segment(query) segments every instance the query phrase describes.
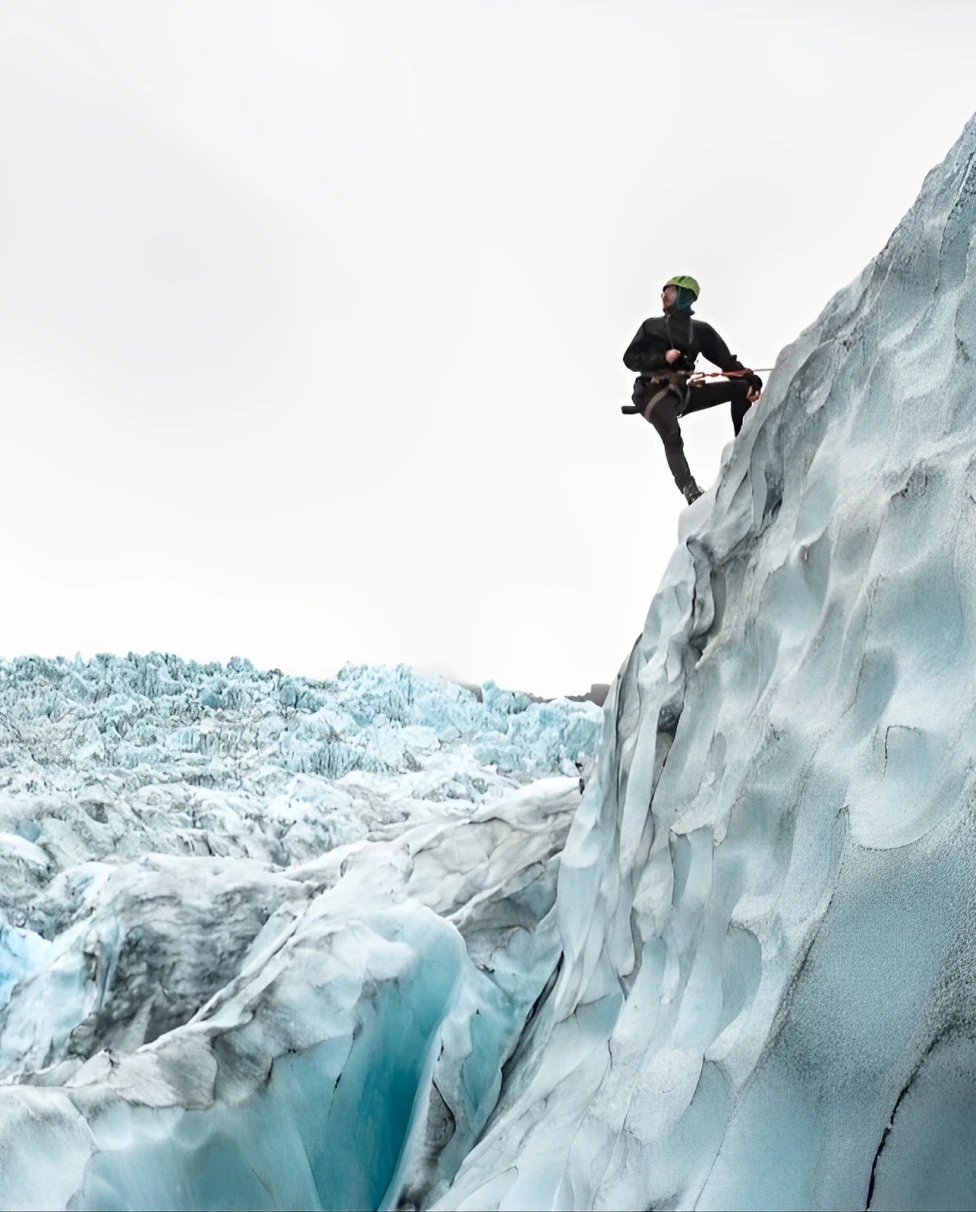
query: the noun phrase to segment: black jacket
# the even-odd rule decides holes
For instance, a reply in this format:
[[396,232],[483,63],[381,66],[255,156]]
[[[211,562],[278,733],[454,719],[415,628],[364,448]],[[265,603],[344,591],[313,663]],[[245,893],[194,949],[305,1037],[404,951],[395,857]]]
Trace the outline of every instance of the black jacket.
[[[741,370],[743,366],[710,324],[693,318],[691,308],[664,314],[645,320],[623,356],[624,365],[632,371],[643,374],[666,370],[692,370],[699,353],[721,370]],[[672,364],[666,362],[665,353],[672,348],[679,349],[685,357]]]

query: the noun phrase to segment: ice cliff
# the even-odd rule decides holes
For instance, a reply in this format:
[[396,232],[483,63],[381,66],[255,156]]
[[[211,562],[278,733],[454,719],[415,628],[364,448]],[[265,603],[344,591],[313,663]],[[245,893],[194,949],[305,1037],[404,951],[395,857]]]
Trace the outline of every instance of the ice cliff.
[[877,258],[780,357],[766,393],[728,454],[716,488],[683,515],[681,541],[607,704],[609,732],[561,858],[557,907],[563,961],[557,985],[536,1016],[488,1128],[439,1206],[459,1208],[968,1208],[976,1204],[976,369],[976,124],[973,120]]
[[483,704],[381,680],[340,709],[324,689],[239,670],[184,671],[167,662],[4,670],[21,688],[4,699],[3,884],[7,917],[0,944],[0,1203],[7,1207],[874,1208],[972,1207],[976,1194],[976,506],[976,122],[970,124],[882,252],[779,359],[765,396],[727,452],[717,486],[683,515],[678,547],[604,709],[598,760],[581,799],[572,764],[593,748],[598,711],[486,695]]

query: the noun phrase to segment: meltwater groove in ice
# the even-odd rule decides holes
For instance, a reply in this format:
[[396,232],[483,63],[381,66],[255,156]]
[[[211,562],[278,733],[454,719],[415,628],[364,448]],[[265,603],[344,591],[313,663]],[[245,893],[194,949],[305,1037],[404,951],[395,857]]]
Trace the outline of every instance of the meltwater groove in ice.
[[564,959],[558,985],[539,1014],[490,1124],[438,1208],[699,1208],[971,1207],[976,1201],[976,746],[976,125],[973,121],[878,257],[780,357],[764,397],[727,453],[717,487],[683,514],[680,541],[638,640],[607,701],[609,731],[562,855],[557,908]]

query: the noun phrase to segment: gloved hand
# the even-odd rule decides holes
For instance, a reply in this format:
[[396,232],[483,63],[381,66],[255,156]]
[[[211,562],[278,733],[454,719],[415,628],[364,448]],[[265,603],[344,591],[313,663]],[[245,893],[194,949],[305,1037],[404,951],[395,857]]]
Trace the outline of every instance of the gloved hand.
[[763,383],[759,376],[753,373],[747,375],[743,375],[742,380],[747,384],[748,390],[748,395],[750,399],[758,398],[763,389]]

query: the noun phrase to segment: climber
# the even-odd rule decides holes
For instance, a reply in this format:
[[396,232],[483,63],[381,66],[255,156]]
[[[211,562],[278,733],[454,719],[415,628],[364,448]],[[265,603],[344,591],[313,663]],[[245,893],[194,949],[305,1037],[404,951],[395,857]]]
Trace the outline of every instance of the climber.
[[[746,412],[760,397],[763,385],[761,379],[738,361],[713,327],[702,321],[693,319],[692,305],[701,293],[696,279],[683,274],[669,279],[662,290],[662,316],[645,320],[622,358],[628,369],[639,372],[632,396],[634,407],[625,407],[624,412],[640,412],[656,428],[663,442],[668,465],[678,487],[690,505],[702,494],[686,462],[679,420],[682,416],[729,401],[734,432],[738,436]],[[706,384],[691,378],[699,352],[723,372],[738,372],[734,378]]]

